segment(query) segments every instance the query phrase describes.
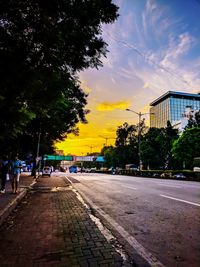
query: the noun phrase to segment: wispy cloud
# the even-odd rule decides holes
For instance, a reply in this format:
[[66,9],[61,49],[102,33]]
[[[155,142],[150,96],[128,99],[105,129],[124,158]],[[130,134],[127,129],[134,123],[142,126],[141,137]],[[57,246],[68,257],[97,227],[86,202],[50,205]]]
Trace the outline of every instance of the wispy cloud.
[[87,94],[91,92],[92,90],[88,85],[86,80],[81,80],[81,87],[86,94],[87,92]]
[[[183,55],[186,55],[189,50],[196,44],[195,38],[193,36],[186,32],[186,33],[181,34],[178,36],[178,40],[177,42],[174,40],[170,40],[170,46],[166,52],[166,54],[162,61],[161,62],[162,65],[167,66],[168,66],[170,59],[171,61]],[[172,66],[171,64],[170,66]]]
[[112,111],[118,109],[123,110],[127,108],[131,104],[129,100],[123,100],[125,101],[113,102],[105,102],[101,103],[97,106],[97,110],[100,111]]

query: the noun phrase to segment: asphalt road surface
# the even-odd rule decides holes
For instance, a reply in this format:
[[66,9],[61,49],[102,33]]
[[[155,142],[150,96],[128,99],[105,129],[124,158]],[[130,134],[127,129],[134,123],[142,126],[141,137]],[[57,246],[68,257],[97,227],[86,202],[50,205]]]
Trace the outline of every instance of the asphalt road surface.
[[200,266],[200,183],[186,181],[157,179],[133,177],[118,175],[112,175],[79,173],[77,174],[64,174],[68,177],[72,177],[72,181],[77,190],[81,193],[93,204],[95,209],[98,209],[103,212],[105,218],[116,228],[129,243],[141,255],[153,266],[153,262],[156,258],[161,266],[170,266],[193,267]]

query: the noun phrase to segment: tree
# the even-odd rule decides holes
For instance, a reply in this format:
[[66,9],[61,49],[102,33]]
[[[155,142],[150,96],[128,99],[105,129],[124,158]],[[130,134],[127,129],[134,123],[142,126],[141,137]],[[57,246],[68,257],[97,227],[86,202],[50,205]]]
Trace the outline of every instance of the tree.
[[191,117],[188,121],[188,125],[187,123],[186,129],[196,127],[200,127],[200,110],[196,112],[194,116],[195,117]]
[[119,126],[116,132],[117,137],[116,140],[116,150],[117,166],[122,167],[124,167],[126,164],[131,163],[139,164],[138,151],[138,125],[130,125],[126,122],[121,126]]
[[142,141],[141,142],[141,158],[143,163],[145,167],[149,167],[151,169],[157,169],[163,166],[164,166],[164,161],[161,155],[161,146],[160,139],[159,137],[162,132],[162,129],[156,128],[150,128],[148,132],[145,135]]
[[169,169],[173,168],[173,166],[174,162],[172,154],[172,149],[173,141],[178,138],[178,134],[177,130],[172,127],[170,122],[168,120],[166,128],[150,128],[148,132],[145,135],[141,143],[141,156],[143,163],[147,166],[152,169],[162,168]]
[[105,160],[105,166],[107,167],[111,167],[111,166],[115,167],[118,166],[117,163],[116,149],[112,146],[107,146],[109,147],[105,147],[103,150],[104,154],[103,153]]
[[172,169],[173,167],[173,163],[174,161],[172,153],[172,148],[174,140],[178,139],[178,130],[173,128],[170,122],[171,121],[167,121],[167,127],[163,128],[158,138],[160,143],[161,153],[161,157],[163,158],[164,166],[167,169]]
[[192,168],[193,160],[195,157],[199,157],[200,155],[200,148],[199,144],[200,136],[200,128],[194,128],[196,127],[190,129],[186,129],[179,138],[178,140],[174,141],[172,151],[175,158],[185,163],[186,168]]
[[[1,115],[0,124],[0,145],[7,147],[11,143],[17,145],[24,138],[34,138],[38,135],[38,131],[41,129],[44,135],[51,140],[62,139],[65,133],[77,131],[75,126],[78,121],[86,122],[85,116],[86,94],[81,90],[77,74],[80,71],[89,67],[96,68],[102,66],[101,57],[106,55],[107,49],[107,45],[101,37],[102,31],[101,24],[114,22],[118,15],[117,12],[118,8],[109,0],[102,1],[96,0],[91,1],[77,0],[72,1],[62,0],[38,1],[40,0],[14,1],[1,0],[0,13],[0,33],[1,37],[0,52],[0,75],[4,78],[0,80],[0,111]],[[55,129],[57,126],[57,133]]]

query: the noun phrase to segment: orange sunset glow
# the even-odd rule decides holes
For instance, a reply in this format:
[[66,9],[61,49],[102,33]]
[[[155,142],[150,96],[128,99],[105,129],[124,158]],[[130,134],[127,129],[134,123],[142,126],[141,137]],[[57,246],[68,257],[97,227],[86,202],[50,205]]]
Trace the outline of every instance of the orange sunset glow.
[[[115,141],[117,127],[122,125],[125,121],[132,125],[138,123],[138,116],[133,113],[125,111],[126,107],[136,112],[149,113],[149,103],[168,91],[176,91],[190,93],[197,93],[199,89],[199,66],[200,66],[198,39],[198,31],[189,25],[180,14],[173,14],[175,3],[176,1],[169,6],[165,2],[154,2],[153,9],[149,1],[128,1],[113,0],[119,7],[119,17],[115,23],[102,26],[102,37],[108,45],[108,52],[106,58],[100,58],[104,66],[97,69],[88,69],[82,72],[78,73],[82,88],[88,95],[86,108],[90,109],[90,113],[86,116],[89,124],[77,124],[80,130],[79,136],[69,135],[65,141],[55,144],[56,150],[62,150],[66,154],[84,155],[93,152],[100,152],[104,145],[114,145]],[[149,114],[144,117],[148,127]],[[190,8],[190,1],[185,4]],[[180,25],[187,25],[182,29]]]

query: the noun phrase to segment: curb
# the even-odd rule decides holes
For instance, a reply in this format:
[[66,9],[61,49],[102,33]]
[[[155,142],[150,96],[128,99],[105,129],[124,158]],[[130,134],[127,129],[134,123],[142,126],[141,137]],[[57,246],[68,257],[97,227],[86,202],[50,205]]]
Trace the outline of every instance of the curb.
[[[21,192],[17,195],[15,199],[13,199],[10,203],[9,202],[6,206],[1,212],[0,210],[0,226],[2,225],[4,221],[10,214],[20,202],[24,197],[27,193],[28,189],[27,188],[23,188]],[[28,188],[30,188],[33,184],[37,183],[35,181],[29,185]]]

